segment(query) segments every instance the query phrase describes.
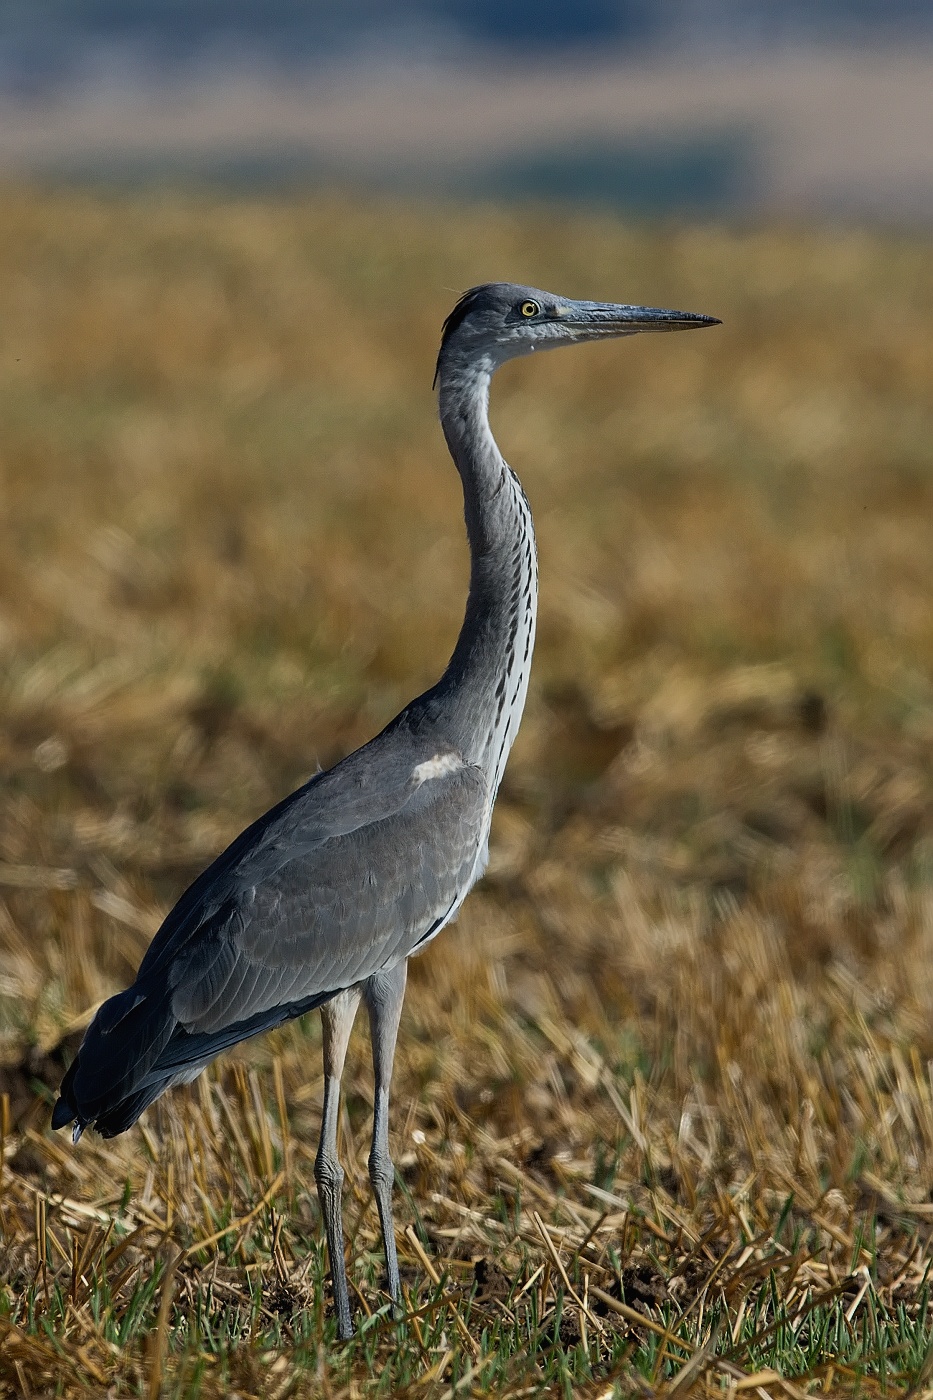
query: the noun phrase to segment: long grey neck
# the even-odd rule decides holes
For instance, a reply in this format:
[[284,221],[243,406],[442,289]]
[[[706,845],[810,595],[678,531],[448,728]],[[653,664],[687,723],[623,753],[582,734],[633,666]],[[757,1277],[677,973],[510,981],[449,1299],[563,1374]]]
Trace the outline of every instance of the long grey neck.
[[537,559],[531,511],[519,481],[503,459],[489,428],[488,400],[493,364],[463,366],[442,363],[440,374],[440,417],[445,437],[463,483],[466,526],[471,554],[470,586],[464,621],[456,647],[435,695],[442,703],[447,727],[466,758],[484,769],[494,797],[522,716],[530,673],[537,614]]

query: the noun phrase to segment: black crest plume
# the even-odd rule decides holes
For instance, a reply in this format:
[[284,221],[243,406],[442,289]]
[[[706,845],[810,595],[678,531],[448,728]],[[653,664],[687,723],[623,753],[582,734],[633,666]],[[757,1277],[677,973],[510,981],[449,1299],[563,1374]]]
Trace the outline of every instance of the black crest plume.
[[483,286],[476,286],[466,290],[456,303],[443,323],[441,341],[432,387],[436,387],[441,358],[446,344],[449,338],[459,327],[470,312],[474,309],[478,302],[480,293],[484,290]]

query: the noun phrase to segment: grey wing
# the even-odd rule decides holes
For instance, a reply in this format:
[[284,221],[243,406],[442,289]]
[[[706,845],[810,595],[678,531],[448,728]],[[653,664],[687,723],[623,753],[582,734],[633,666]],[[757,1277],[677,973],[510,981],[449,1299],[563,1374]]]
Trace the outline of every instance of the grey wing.
[[172,1015],[188,1035],[211,1035],[344,988],[406,957],[449,918],[474,880],[488,817],[488,788],[481,770],[459,762],[421,781],[412,781],[410,768],[396,802],[384,802],[381,817],[317,841],[292,858],[282,860],[262,879],[238,888],[176,956],[169,970]]
[[133,986],[102,1004],[62,1082],[52,1121],[55,1128],[76,1120],[78,1133],[91,1121],[105,1137],[124,1131],[169,1084],[188,1079],[228,1046],[323,1004],[336,992],[404,958],[444,923],[478,874],[491,805],[485,776],[450,748],[438,754],[429,738],[406,732],[397,723],[371,743],[290,796],[246,830],[184,893],[151,943]]

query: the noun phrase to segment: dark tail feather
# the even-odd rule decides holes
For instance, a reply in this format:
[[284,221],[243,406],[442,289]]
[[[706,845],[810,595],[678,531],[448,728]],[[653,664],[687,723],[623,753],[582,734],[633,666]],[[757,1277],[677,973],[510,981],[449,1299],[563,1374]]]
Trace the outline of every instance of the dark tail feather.
[[135,1123],[142,1113],[173,1081],[174,1071],[158,1078],[151,1076],[144,1087],[130,1094],[97,1113],[96,1119],[85,1115],[77,1105],[72,1088],[75,1072],[79,1067],[80,1053],[61,1083],[59,1098],[53,1110],[51,1122],[52,1129],[59,1129],[73,1122],[73,1142],[77,1142],[86,1127],[92,1124],[103,1137],[113,1137],[125,1131]]
[[103,1003],[89,1027],[76,1057],[63,1079],[52,1117],[52,1126],[57,1128],[75,1121],[77,1136],[87,1126],[139,1096],[140,1089],[149,1085],[152,1068],[177,1028],[168,997],[161,989],[135,986]]
[[205,1065],[222,1051],[247,1038],[273,1028],[326,1003],[335,993],[330,991],[262,1012],[217,1032],[192,1034],[184,1030],[172,1015],[168,995],[133,987],[104,1003],[90,1025],[77,1056],[63,1078],[52,1116],[53,1129],[75,1122],[74,1141],[92,1123],[104,1137],[113,1137],[132,1126],[144,1110],[185,1072]]
[[62,1080],[59,1091],[60,1096],[53,1109],[51,1123],[52,1129],[59,1129],[74,1121],[77,1117],[77,1108],[72,1105],[72,1087],[79,1060],[79,1055],[72,1063],[66,1072]]
[[138,1119],[147,1107],[172,1083],[170,1075],[151,1084],[130,1096],[98,1116],[94,1125],[98,1133],[105,1138],[111,1138],[129,1129]]

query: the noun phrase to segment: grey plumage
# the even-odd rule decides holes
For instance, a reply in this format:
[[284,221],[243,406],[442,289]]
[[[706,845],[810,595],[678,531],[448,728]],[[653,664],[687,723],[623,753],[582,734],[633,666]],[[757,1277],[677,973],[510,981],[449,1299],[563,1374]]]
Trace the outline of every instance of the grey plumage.
[[360,999],[366,1000],[372,1034],[377,1094],[370,1168],[386,1250],[389,1294],[398,1303],[399,1285],[391,1210],[392,1166],[388,1150],[388,1096],[408,957],[426,945],[452,918],[485,866],[492,809],[527,694],[537,610],[537,569],[531,512],[518,480],[499,454],[488,423],[488,388],[493,370],[507,358],[566,343],[635,333],[716,324],[712,318],[646,308],[566,301],[532,288],[495,283],[468,291],[446,320],[437,369],[442,427],[463,484],[472,573],[465,618],[453,656],[439,683],[411,703],[370,743],[311,780],[244,831],[184,893],[153,940],[132,986],[100,1007],[62,1084],[52,1126],[74,1123],[75,1141],[90,1123],[107,1137],[126,1130],[167,1086],[194,1078],[222,1049],[320,1006],[324,1020],[325,1102],[316,1174],[325,1221],[340,1336],[352,1333],[340,1217],[341,1171],[336,1150],[339,1087],[347,1042]]

